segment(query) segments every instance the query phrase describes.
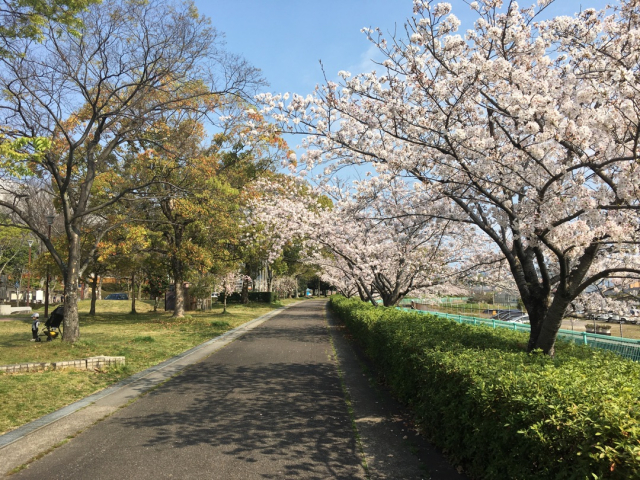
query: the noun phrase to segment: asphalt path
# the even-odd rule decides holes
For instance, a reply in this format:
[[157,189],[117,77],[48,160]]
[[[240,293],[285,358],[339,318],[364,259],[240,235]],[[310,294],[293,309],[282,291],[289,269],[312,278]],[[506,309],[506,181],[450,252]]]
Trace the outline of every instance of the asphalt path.
[[294,478],[308,479],[333,478],[366,478],[344,397],[325,320],[323,302],[310,301],[286,310],[262,325],[154,390],[30,465],[12,478],[25,479],[121,479],[196,478],[245,479]]
[[[294,305],[242,332],[207,357],[181,368],[180,373],[141,396],[135,394],[136,388],[123,388],[68,417],[56,421],[50,426],[75,432],[74,427],[85,416],[98,419],[108,416],[91,427],[79,427],[82,431],[11,476],[17,479],[225,479],[341,479],[466,480],[465,476],[456,469],[413,428],[408,413],[377,385],[372,369],[347,339],[343,326],[325,310],[326,300],[313,300]],[[37,430],[13,444],[17,452],[32,443],[43,430]],[[127,398],[136,400],[122,408],[114,406],[126,404]]]

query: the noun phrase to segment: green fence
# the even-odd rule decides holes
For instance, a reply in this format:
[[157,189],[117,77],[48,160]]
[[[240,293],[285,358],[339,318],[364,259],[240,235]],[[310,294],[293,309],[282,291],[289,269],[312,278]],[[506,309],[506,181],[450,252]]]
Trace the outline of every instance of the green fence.
[[[469,297],[441,297],[433,300],[437,300],[440,304],[458,303],[462,303],[467,301]],[[405,303],[409,304],[413,301],[420,303],[424,301],[419,298],[405,298],[400,302],[403,304]]]
[[[584,332],[577,332],[569,330],[560,329],[557,337],[576,344],[588,345],[593,348],[609,350],[626,358],[636,361],[640,361],[640,340],[619,338]],[[517,331],[530,332],[530,326],[526,324],[521,324],[491,319],[429,311],[417,310],[399,307],[401,310],[428,314],[466,324],[477,325],[484,325],[494,328],[506,328]]]

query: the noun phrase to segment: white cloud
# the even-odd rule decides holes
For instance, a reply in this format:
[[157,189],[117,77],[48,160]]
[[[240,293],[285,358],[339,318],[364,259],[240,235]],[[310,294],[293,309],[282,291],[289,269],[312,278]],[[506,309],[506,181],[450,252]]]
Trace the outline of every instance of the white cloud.
[[376,45],[371,44],[360,56],[358,63],[349,66],[346,70],[352,73],[354,76],[361,73],[369,72],[373,70],[380,70],[381,66],[377,65],[384,60],[384,57]]

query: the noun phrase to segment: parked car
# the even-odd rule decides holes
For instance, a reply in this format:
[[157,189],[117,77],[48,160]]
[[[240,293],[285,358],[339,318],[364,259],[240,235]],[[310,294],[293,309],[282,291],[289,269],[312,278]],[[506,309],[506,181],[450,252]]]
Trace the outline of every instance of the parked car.
[[523,316],[513,318],[509,320],[506,321],[512,323],[524,324],[528,324],[530,323],[529,319],[529,315],[521,315]]
[[609,312],[608,316],[606,321],[612,323],[618,323],[622,321],[621,317],[619,315],[612,312]]
[[512,323],[529,323],[529,316],[523,312],[519,310],[498,310],[496,314],[490,318],[494,319]]
[[108,294],[105,298],[105,300],[129,300],[128,294],[126,293],[110,293],[112,294]]
[[628,323],[636,323],[636,319],[632,319],[630,315],[619,315],[612,312],[610,312],[608,317],[607,322],[616,323],[623,323],[621,324]]

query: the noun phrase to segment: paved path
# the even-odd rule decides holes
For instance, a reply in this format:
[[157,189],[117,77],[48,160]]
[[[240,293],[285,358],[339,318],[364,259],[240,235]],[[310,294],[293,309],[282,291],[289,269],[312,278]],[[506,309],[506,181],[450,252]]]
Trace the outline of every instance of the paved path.
[[[192,478],[221,479],[297,479],[430,478],[434,480],[463,478],[436,454],[418,449],[422,462],[411,453],[403,423],[379,396],[366,388],[367,379],[335,325],[328,329],[323,301],[307,301],[285,310],[109,417],[83,432],[11,477],[18,479],[124,479]],[[362,441],[356,440],[331,340],[332,335],[355,410],[354,417]]]
[[33,464],[14,478],[134,479],[183,478],[258,479],[277,478],[365,478],[336,369],[322,310],[306,304],[289,309],[186,371]]

